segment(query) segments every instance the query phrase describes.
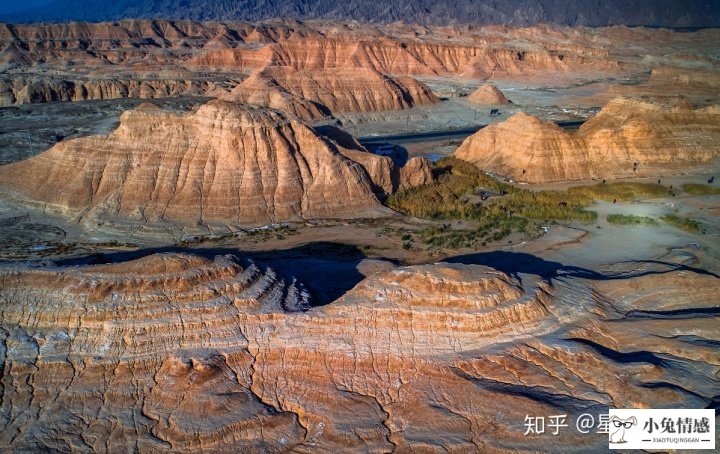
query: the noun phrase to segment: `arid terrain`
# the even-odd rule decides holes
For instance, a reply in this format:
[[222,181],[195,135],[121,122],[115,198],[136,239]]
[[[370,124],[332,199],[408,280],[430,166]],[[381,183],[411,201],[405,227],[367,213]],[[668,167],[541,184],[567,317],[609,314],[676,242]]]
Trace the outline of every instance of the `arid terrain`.
[[[578,431],[573,423],[580,414],[605,415],[609,408],[717,408],[720,403],[720,183],[720,53],[720,29],[477,25],[432,26],[326,21],[205,22],[129,19],[113,22],[0,25],[0,452],[606,452],[608,434]],[[569,426],[557,433],[526,434],[525,417],[566,414]]]

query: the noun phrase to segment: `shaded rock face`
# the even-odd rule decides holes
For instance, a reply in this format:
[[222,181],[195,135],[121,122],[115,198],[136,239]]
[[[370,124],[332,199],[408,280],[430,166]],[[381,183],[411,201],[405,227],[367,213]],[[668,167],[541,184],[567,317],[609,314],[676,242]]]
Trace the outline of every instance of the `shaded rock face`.
[[437,103],[438,100],[427,86],[408,76],[394,77],[384,75],[372,69],[358,68],[335,68],[327,70],[298,70],[288,67],[268,67],[242,82],[223,98],[252,103],[289,111],[304,119],[314,119],[328,116],[328,112],[367,112],[406,109],[415,106]]
[[522,436],[525,415],[568,414],[569,422],[580,413],[602,413],[609,407],[704,408],[717,393],[716,317],[712,313],[720,286],[718,278],[656,263],[645,264],[642,274],[620,268],[609,276],[567,268],[560,279],[525,273],[520,277],[480,265],[440,264],[404,267],[372,275],[336,302],[303,313],[289,312],[288,307],[304,307],[301,288],[280,282],[272,273],[223,255],[212,261],[187,255],[156,255],[123,264],[66,268],[1,265],[0,270],[0,350],[3,354],[0,446],[8,450],[112,450],[134,446],[141,451],[286,451],[391,450],[437,452],[456,451],[520,451],[536,449],[540,442],[545,450],[583,453],[607,448],[607,436],[581,435],[570,429],[552,437]]
[[22,78],[14,79],[7,78],[0,81],[0,106],[4,106],[57,101],[101,100],[106,99],[131,98],[149,99],[171,97],[186,95],[202,95],[212,88],[211,82],[195,80],[111,80],[53,80],[34,78],[26,79]]
[[677,173],[698,168],[720,157],[720,110],[717,106],[696,109],[684,102],[673,99],[651,101],[639,99],[618,98],[611,101],[595,116],[582,125],[576,133],[568,132],[551,122],[545,121],[524,113],[519,113],[502,123],[489,126],[465,140],[455,153],[456,157],[472,162],[482,169],[518,180],[533,183],[573,180],[652,176]]
[[409,159],[401,166],[391,158],[368,153],[366,149],[358,142],[356,138],[339,128],[332,126],[321,127],[323,136],[327,137],[340,145],[339,152],[348,158],[360,164],[367,173],[374,184],[376,193],[382,196],[412,187],[432,183],[434,179],[430,163],[425,157],[414,157]]
[[[203,105],[195,113],[180,115],[150,106],[124,112],[119,128],[106,136],[94,136],[64,141],[36,157],[0,168],[0,186],[5,194],[35,203],[78,219],[103,221],[160,224],[247,226],[311,218],[374,216],[385,212],[373,193],[373,183],[362,166],[344,156],[334,142],[320,137],[310,128],[277,112],[254,106],[241,105],[215,100]],[[380,158],[365,152],[368,161]]]
[[400,169],[399,184],[399,190],[407,189],[411,187],[424,185],[432,183],[434,181],[430,164],[428,160],[422,157],[414,157],[409,159],[405,165]]
[[476,104],[487,105],[505,105],[510,104],[508,100],[498,88],[491,84],[485,83],[468,96],[468,100]]

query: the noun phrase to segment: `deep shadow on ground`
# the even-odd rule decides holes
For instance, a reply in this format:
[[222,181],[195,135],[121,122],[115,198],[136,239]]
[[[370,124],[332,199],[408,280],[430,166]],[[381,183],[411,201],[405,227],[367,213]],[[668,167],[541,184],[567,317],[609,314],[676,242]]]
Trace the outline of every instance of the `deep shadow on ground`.
[[[358,271],[358,264],[367,256],[358,246],[332,242],[314,242],[284,250],[244,251],[234,248],[200,248],[172,246],[95,254],[87,256],[53,261],[60,266],[68,266],[123,262],[137,259],[156,253],[180,252],[194,254],[209,258],[227,254],[237,256],[241,261],[251,260],[260,266],[272,268],[281,276],[289,281],[295,278],[307,288],[312,296],[314,306],[325,305],[337,299],[351,289],[365,277]],[[625,279],[650,274],[660,274],[680,270],[720,277],[706,270],[673,263],[652,260],[632,262],[630,267],[638,270],[614,274],[605,274],[589,269],[546,260],[531,254],[503,251],[493,251],[446,258],[444,262],[486,265],[514,276],[521,274],[534,274],[548,280],[567,277],[600,280]]]
[[220,255],[230,254],[236,256],[242,261],[251,260],[261,267],[269,267],[287,280],[297,279],[312,295],[313,305],[318,306],[329,303],[337,299],[361,281],[365,277],[357,270],[358,264],[367,257],[357,246],[331,242],[315,242],[286,250],[244,251],[234,248],[200,248],[171,246],[105,253],[101,253],[85,256],[53,261],[56,265],[65,266],[117,263],[134,260],[157,253],[188,253],[210,258]]

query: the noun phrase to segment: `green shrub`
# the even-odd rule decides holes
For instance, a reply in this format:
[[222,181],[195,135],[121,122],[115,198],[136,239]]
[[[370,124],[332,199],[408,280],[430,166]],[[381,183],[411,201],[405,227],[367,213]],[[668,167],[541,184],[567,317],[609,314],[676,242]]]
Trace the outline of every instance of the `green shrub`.
[[[532,237],[540,235],[540,223],[553,224],[559,221],[576,221],[590,223],[597,219],[597,213],[586,208],[599,200],[610,201],[614,200],[627,201],[645,198],[667,197],[673,194],[668,188],[657,184],[637,183],[620,183],[598,184],[573,187],[565,191],[553,190],[534,191],[509,185],[484,173],[471,163],[452,157],[445,157],[435,163],[432,170],[437,180],[432,184],[411,188],[392,195],[385,201],[390,208],[407,215],[423,218],[441,220],[459,219],[474,222],[477,227],[477,232],[443,232],[427,233],[418,240],[431,247],[474,247],[488,241],[496,241],[513,232],[520,232]],[[492,197],[481,203],[474,203],[468,200],[482,191],[505,192],[502,197]]]
[[615,214],[611,214],[607,216],[607,221],[612,224],[620,225],[643,226],[655,226],[659,224],[653,219],[648,217],[631,215]]
[[619,201],[628,201],[646,198],[654,198],[672,196],[672,192],[666,187],[652,183],[640,183],[622,182],[618,183],[599,184],[573,187],[568,189],[568,194],[573,197],[585,197],[594,200],[612,201],[616,199]]
[[702,224],[690,218],[681,217],[673,214],[669,214],[661,217],[663,221],[677,228],[687,231],[691,233],[705,233],[705,230]]
[[720,187],[713,187],[708,185],[698,184],[685,184],[681,187],[684,192],[693,195],[699,195],[720,194]]

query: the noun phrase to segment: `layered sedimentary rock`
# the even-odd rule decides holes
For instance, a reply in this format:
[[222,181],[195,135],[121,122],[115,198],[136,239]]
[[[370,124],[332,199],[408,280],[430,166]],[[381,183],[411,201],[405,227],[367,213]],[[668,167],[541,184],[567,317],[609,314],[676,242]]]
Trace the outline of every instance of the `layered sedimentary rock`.
[[0,106],[4,106],[59,101],[101,100],[106,99],[133,98],[148,99],[174,97],[184,95],[202,95],[214,87],[210,81],[194,80],[115,80],[111,79],[99,80],[61,80],[32,78],[26,79],[22,78],[10,79],[0,80]]
[[400,168],[399,183],[399,190],[406,189],[411,187],[424,185],[432,183],[433,181],[432,169],[428,160],[422,157],[413,157],[408,160],[403,167]]
[[[2,446],[16,446],[23,450],[50,450],[119,449],[132,445],[142,450],[201,449],[208,443],[222,443],[248,449],[258,449],[261,440],[266,447],[282,447],[282,437],[295,444],[302,430],[292,414],[274,411],[251,393],[252,366],[241,324],[236,322],[250,314],[304,309],[307,296],[299,286],[286,284],[273,273],[251,264],[243,267],[230,257],[218,257],[213,261],[185,255],[157,255],[123,265],[108,265],[69,270],[56,268],[3,270],[1,278],[4,291],[12,285],[14,296],[3,295],[2,306],[8,310],[2,332],[3,375]],[[19,323],[23,308],[12,301],[29,304],[38,310],[33,329]],[[17,378],[39,367],[44,371],[23,385]],[[88,405],[93,407],[92,421],[82,433],[77,430],[82,419],[90,415]],[[63,436],[42,437],[26,432],[49,429]],[[36,413],[31,424],[22,416],[23,407]],[[266,435],[276,441],[264,443]],[[42,402],[42,409],[31,402]]]
[[468,100],[476,104],[489,105],[506,105],[510,103],[502,92],[498,88],[491,84],[485,83],[468,96]]
[[716,106],[695,109],[684,101],[673,99],[656,99],[652,100],[620,98],[611,101],[596,115],[581,126],[577,132],[566,131],[555,124],[521,112],[502,123],[489,126],[465,140],[455,153],[456,157],[475,163],[481,169],[531,183],[538,183],[568,180],[597,179],[664,175],[696,169],[720,157],[720,109]]
[[229,91],[220,89],[210,93],[212,95],[220,99],[235,101],[263,106],[283,111],[304,120],[315,120],[330,117],[331,113],[327,107],[315,101],[301,98],[280,87],[275,81],[264,77],[259,73],[255,73]]
[[396,77],[386,76],[372,69],[358,68],[336,68],[325,70],[298,70],[288,67],[268,67],[245,80],[222,98],[257,104],[288,111],[305,119],[322,118],[330,112],[366,112],[403,109],[436,103],[438,100],[427,86],[407,76]]
[[[0,63],[5,68],[26,71],[41,62],[43,66],[65,72],[70,69],[95,75],[120,67],[134,73],[163,70],[170,64],[177,67],[216,72],[247,73],[271,66],[286,66],[300,70],[340,68],[365,68],[392,75],[455,75],[472,78],[514,75],[600,72],[614,74],[624,71],[622,65],[609,51],[624,51],[621,44],[612,40],[612,31],[587,29],[577,30],[546,27],[519,28],[499,27],[476,28],[462,27],[429,28],[397,25],[384,27],[371,25],[282,22],[252,24],[146,20],[127,20],[113,23],[89,23],[14,25],[0,25]],[[640,31],[626,31],[623,39],[627,42],[649,39]],[[664,34],[661,39],[668,43],[687,39],[681,34]],[[698,32],[698,43],[716,38],[713,31]]]
[[[214,100],[200,107],[196,112],[183,115],[147,106],[123,113],[118,129],[106,136],[94,136],[68,140],[31,159],[0,167],[0,185],[5,193],[79,219],[155,224],[212,225],[252,225],[320,217],[328,218],[379,214],[384,211],[373,193],[373,183],[362,167],[339,152],[337,144],[320,137],[310,128],[277,112],[254,106],[241,105]],[[367,159],[380,158],[365,152]]]
[[270,66],[285,66],[300,70],[314,70],[336,68],[365,68],[388,74],[431,75],[457,75],[468,78],[487,78],[497,76],[518,76],[539,73],[553,73],[576,72],[580,74],[593,71],[616,73],[621,71],[621,64],[609,58],[606,52],[588,47],[578,54],[561,52],[538,46],[518,48],[488,45],[484,37],[475,42],[471,40],[448,44],[415,40],[408,41],[390,37],[359,40],[357,36],[341,34],[331,37],[311,38],[270,43],[262,48],[244,47],[212,51],[188,61],[189,67],[223,69],[260,68]]
[[569,179],[581,179],[586,176],[587,158],[583,143],[554,123],[520,112],[501,123],[491,125],[466,139],[453,155],[459,158],[473,163],[483,170],[507,176],[520,181],[541,182]]
[[326,126],[321,128],[323,136],[327,137],[340,145],[339,152],[351,160],[360,164],[367,173],[374,184],[376,191],[382,195],[389,194],[414,186],[428,184],[434,181],[432,170],[429,161],[423,157],[414,157],[407,160],[402,166],[389,157],[381,156],[370,153],[358,142],[356,138],[339,128],[331,126]]
[[[607,435],[573,431],[574,418],[581,413],[601,414],[609,407],[700,408],[710,405],[717,392],[717,316],[712,312],[720,286],[717,277],[657,263],[644,264],[642,273],[618,269],[607,275],[544,263],[544,278],[527,269],[520,277],[480,265],[438,264],[399,268],[370,276],[336,302],[304,312],[307,300],[298,284],[284,284],[274,273],[223,255],[212,261],[187,255],[155,255],[128,263],[77,267],[3,265],[0,269],[0,350],[5,361],[1,372],[0,445],[7,450],[122,450],[131,445],[140,451],[371,451],[478,452],[536,450],[582,452],[607,449]],[[544,416],[566,413],[569,426],[557,435],[524,435],[525,415]]]
[[425,158],[412,158],[403,168],[389,158],[371,154],[346,132],[335,140],[320,135],[307,125],[282,113],[256,106],[214,100],[187,114],[163,110],[149,103],[121,115],[119,127],[110,134],[65,140],[34,158],[0,167],[0,194],[16,203],[44,208],[87,223],[145,224],[149,226],[214,226],[239,227],[316,218],[372,217],[391,213],[377,199],[398,190],[432,181],[432,172]]

